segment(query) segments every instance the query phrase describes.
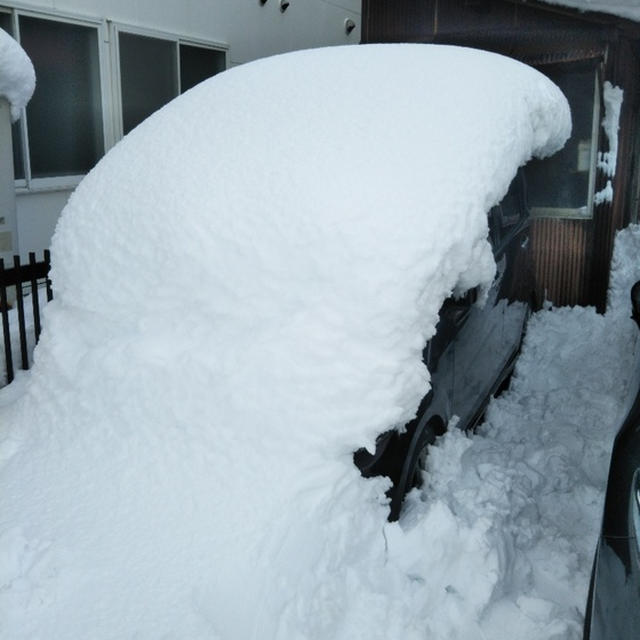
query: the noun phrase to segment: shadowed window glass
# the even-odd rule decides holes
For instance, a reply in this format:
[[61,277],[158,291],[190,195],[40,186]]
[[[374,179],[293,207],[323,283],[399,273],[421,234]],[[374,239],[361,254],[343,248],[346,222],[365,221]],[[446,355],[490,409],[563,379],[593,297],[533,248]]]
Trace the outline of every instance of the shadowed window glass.
[[104,152],[97,28],[24,16],[19,17],[21,45],[33,62],[37,79],[35,92],[27,107],[27,127],[31,174],[33,178],[83,174],[91,169]]
[[216,50],[202,47],[180,44],[180,69],[181,93],[186,91],[206,79],[225,69],[225,55],[223,51]]
[[128,133],[150,115],[178,95],[176,43],[173,41],[121,32],[119,36],[120,70],[122,103],[123,133]]

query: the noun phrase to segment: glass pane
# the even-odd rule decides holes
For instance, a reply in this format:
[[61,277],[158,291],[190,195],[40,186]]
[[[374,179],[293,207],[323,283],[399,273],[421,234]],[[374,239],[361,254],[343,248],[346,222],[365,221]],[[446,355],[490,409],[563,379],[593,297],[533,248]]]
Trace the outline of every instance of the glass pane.
[[20,16],[20,34],[21,44],[33,62],[37,79],[35,92],[27,107],[28,138],[32,178],[88,173],[104,152],[97,32],[94,28],[29,17]]
[[119,33],[120,66],[123,122],[123,131],[125,135],[155,111],[177,96],[177,64],[176,43],[171,41],[125,33]]
[[572,134],[563,149],[551,158],[531,161],[525,168],[528,184],[528,200],[533,214],[544,216],[573,216],[588,215],[590,179],[594,157],[592,145],[598,142],[592,140],[595,102],[595,70],[592,64],[542,69],[561,89],[567,98],[571,109],[573,125]]
[[[24,179],[24,166],[21,141],[21,122],[19,121],[12,125],[12,140],[13,152],[14,174],[15,179]],[[0,12],[0,28],[8,33],[13,37],[13,24],[10,13]]]
[[24,162],[21,139],[22,133],[22,120],[18,120],[17,122],[13,123],[12,128],[13,163],[14,165],[14,179],[25,179]]
[[180,70],[181,92],[184,92],[206,79],[225,69],[225,55],[223,51],[188,45],[180,44]]

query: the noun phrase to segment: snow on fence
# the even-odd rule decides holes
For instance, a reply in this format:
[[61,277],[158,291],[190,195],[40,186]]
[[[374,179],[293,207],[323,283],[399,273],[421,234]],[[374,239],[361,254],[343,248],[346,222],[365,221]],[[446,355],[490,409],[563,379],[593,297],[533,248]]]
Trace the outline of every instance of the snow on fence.
[[[0,312],[2,319],[4,360],[5,371],[0,373],[0,387],[3,383],[8,384],[14,379],[14,358],[19,361],[21,369],[29,369],[30,355],[39,338],[41,330],[40,308],[41,302],[38,287],[43,284],[47,302],[53,298],[51,282],[48,276],[50,268],[50,251],[44,250],[44,260],[37,262],[35,252],[29,253],[29,264],[21,264],[20,256],[13,256],[13,267],[5,268],[4,259],[0,259]],[[25,309],[25,300],[31,297],[31,305]],[[15,303],[9,305],[15,294]]]

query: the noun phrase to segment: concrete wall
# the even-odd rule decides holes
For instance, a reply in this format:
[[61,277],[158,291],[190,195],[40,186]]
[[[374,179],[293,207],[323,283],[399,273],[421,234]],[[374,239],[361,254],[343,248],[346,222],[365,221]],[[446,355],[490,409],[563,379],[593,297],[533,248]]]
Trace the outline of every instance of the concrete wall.
[[[291,0],[286,12],[280,12],[280,0],[269,0],[263,5],[257,0],[36,0],[28,3],[17,0],[13,2],[0,0],[0,6],[22,10],[42,11],[44,15],[96,19],[165,32],[192,39],[222,44],[228,47],[228,66],[235,66],[258,58],[298,49],[360,43],[360,0]],[[44,187],[35,185],[17,190],[16,211],[19,253],[26,255],[30,251],[48,248],[59,214],[75,185],[61,183]],[[349,35],[345,31],[346,19],[354,20],[356,27]]]

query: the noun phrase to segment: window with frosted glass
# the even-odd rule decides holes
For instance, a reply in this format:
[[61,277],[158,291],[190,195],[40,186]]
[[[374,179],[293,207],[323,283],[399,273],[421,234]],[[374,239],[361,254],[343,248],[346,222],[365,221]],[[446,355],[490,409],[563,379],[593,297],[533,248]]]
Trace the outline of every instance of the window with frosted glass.
[[[12,139],[13,153],[14,173],[15,179],[24,179],[24,165],[21,140],[22,130],[22,124],[20,120],[12,125]],[[0,27],[14,38],[12,18],[9,13],[0,12]]]
[[27,108],[28,145],[32,178],[84,174],[91,169],[104,152],[98,44],[98,34],[96,28],[20,15],[19,20],[21,45],[33,62],[37,80],[35,92]]
[[529,203],[532,215],[540,217],[591,217],[596,154],[599,111],[599,99],[596,82],[596,72],[593,62],[541,69],[560,87],[567,98],[571,109],[573,127],[571,136],[564,148],[552,157],[542,160],[534,160],[527,164],[526,171]]
[[123,132],[125,135],[155,111],[178,95],[177,55],[176,50],[177,44],[173,41],[121,32],[119,36],[119,48],[122,106]]
[[225,69],[225,55],[223,51],[190,45],[180,44],[179,48],[180,54],[180,86],[181,93],[186,91],[206,79]]

